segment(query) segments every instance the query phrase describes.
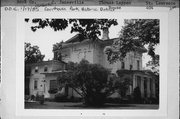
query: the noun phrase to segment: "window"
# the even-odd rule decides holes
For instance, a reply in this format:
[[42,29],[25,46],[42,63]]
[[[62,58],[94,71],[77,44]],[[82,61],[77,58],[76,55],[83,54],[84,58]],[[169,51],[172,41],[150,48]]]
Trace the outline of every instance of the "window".
[[55,80],[50,80],[50,90],[58,88],[57,87],[57,81]]
[[137,60],[137,70],[140,70],[140,62],[141,61]]
[[44,68],[44,72],[47,72],[48,71],[48,67],[46,65]]
[[130,70],[132,70],[133,66],[131,64],[130,66]]
[[124,69],[125,67],[125,63],[123,62],[121,62],[121,69]]
[[35,69],[35,73],[38,73],[38,67],[36,65]]
[[38,88],[38,81],[36,80],[34,80],[34,89],[37,90]]

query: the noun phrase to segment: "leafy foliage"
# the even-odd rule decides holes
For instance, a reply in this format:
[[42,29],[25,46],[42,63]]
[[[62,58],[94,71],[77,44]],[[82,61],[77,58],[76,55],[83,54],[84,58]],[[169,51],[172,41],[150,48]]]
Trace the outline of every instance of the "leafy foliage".
[[60,43],[53,44],[53,51],[55,55],[54,56],[54,60],[57,60],[62,61],[62,52],[61,54],[62,46],[63,42],[58,42]]
[[69,23],[71,23],[74,25],[71,28],[71,33],[73,32],[77,32],[81,34],[83,34],[84,38],[94,39],[99,38],[97,37],[101,35],[100,29],[101,30],[105,28],[110,28],[113,24],[114,26],[118,24],[117,21],[118,20],[112,19],[71,19],[70,18]]
[[133,92],[134,103],[141,103],[142,101],[141,92],[139,87],[136,87]]
[[[42,29],[48,26],[49,26],[56,31],[62,30],[66,29],[70,24],[71,26],[71,33],[76,32],[77,32],[83,35],[83,38],[81,39],[87,38],[91,39],[95,39],[99,36],[101,35],[100,29],[101,30],[106,27],[107,28],[111,27],[112,25],[116,25],[118,24],[116,19],[51,19],[45,18],[47,19],[42,19],[34,18],[36,19],[32,19],[32,23],[36,24],[36,25],[31,27],[31,30],[35,32],[36,30],[41,28]],[[25,20],[25,22],[29,22],[30,21],[27,17]]]
[[52,89],[48,90],[48,93],[53,94],[57,93],[58,89]]
[[128,70],[117,70],[116,72],[118,76],[117,79],[118,79],[116,83],[116,86],[117,84],[119,94],[123,97],[126,95],[127,90],[128,90],[130,85],[132,85],[133,81],[132,83],[131,75],[132,73]]
[[148,45],[148,53],[153,59],[155,56],[155,46],[159,44],[159,20],[157,19],[132,19],[130,20],[125,20],[124,24],[125,24],[120,32],[120,36],[119,40],[115,41],[112,46],[106,49],[105,52],[108,56],[108,60],[112,63],[120,59],[121,60],[125,57],[127,52],[134,51],[138,49],[144,49],[142,48],[146,45]]
[[77,63],[69,62],[67,66],[68,71],[67,72],[62,74],[58,77],[58,82],[59,80],[60,84],[64,84],[67,85],[75,90],[78,94],[82,96],[84,100],[86,105],[100,106],[104,104],[105,102],[106,97],[107,97],[114,93],[115,89],[118,88],[114,85],[114,81],[112,77],[109,77],[110,71],[101,66],[97,64],[91,64],[87,61],[86,60],[82,60],[79,64]]
[[[36,19],[32,19],[32,23],[36,24],[36,25],[31,27],[31,30],[35,32],[36,30],[41,28],[42,29],[48,26],[49,26],[55,31],[64,30],[68,25],[68,21],[65,19],[47,19],[49,18],[45,19],[35,18]],[[29,19],[27,18],[26,17],[25,22],[29,22]]]
[[29,43],[25,43],[25,63],[34,63],[39,62],[44,60],[42,59],[46,56],[44,55],[42,55],[40,51],[38,46],[31,46],[31,44]]
[[146,64],[146,66],[150,67],[153,72],[158,76],[159,76],[159,55],[155,55],[153,59]]
[[119,82],[116,82],[116,86],[117,84],[119,94],[123,97],[126,96],[126,93],[129,88],[129,87],[131,84],[131,79],[129,78],[122,78],[117,81]]

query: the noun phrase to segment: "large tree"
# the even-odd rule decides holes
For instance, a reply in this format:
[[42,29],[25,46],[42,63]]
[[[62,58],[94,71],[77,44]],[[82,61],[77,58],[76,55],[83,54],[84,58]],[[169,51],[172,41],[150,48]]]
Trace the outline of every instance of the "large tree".
[[85,60],[83,60],[79,63],[77,63],[69,62],[67,66],[68,68],[67,72],[63,73],[58,77],[58,81],[60,84],[64,84],[69,87],[70,87],[76,91],[84,100],[86,105],[97,106],[101,106],[104,104],[107,97],[114,93],[114,92],[117,88],[117,85],[115,85],[115,80],[111,77],[108,75],[110,74],[109,70],[108,70],[100,65],[96,64],[91,64],[87,61]]
[[25,61],[26,65],[28,63],[34,63],[39,62],[44,60],[42,59],[46,56],[44,55],[42,55],[40,51],[38,46],[31,46],[31,44],[29,43],[25,43],[25,47],[24,45],[25,51]]
[[124,25],[121,30],[119,40],[115,41],[111,47],[107,47],[105,51],[108,56],[108,60],[112,63],[122,59],[126,56],[127,52],[134,51],[138,48],[142,48],[145,46],[149,47],[148,48],[148,55],[149,55],[154,59],[156,54],[155,53],[155,49],[156,47],[159,43],[159,19],[129,19],[131,20],[126,20],[124,21]]

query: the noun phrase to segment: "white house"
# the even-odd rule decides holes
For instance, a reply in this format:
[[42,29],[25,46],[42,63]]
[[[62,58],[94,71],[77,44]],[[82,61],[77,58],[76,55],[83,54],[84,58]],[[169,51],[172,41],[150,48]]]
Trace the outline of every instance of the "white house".
[[[131,86],[129,86],[129,91],[128,89],[127,95],[131,95],[136,87],[139,87],[141,92],[141,96],[144,97],[154,97],[156,96],[155,87],[155,80],[156,78],[153,73],[149,71],[143,70],[142,65],[142,54],[148,51],[144,47],[140,48],[137,48],[136,51],[131,52],[127,53],[125,58],[121,61],[117,61],[116,63],[110,64],[107,59],[107,55],[105,54],[104,50],[107,46],[111,46],[115,40],[119,40],[119,38],[109,39],[108,34],[108,30],[103,31],[103,35],[102,39],[98,39],[93,41],[88,39],[86,39],[82,40],[80,34],[78,34],[68,40],[62,44],[62,49],[63,61],[66,62],[70,61],[75,62],[79,62],[83,59],[85,59],[91,63],[94,63],[99,64],[111,70],[111,72],[116,74],[117,71],[122,72],[124,72],[121,78],[130,78],[133,82]],[[117,94],[112,95],[116,97],[119,95]],[[56,57],[56,52],[54,52],[54,57]]]
[[51,60],[49,61],[44,61],[36,63],[28,64],[26,65],[26,69],[25,86],[25,94],[28,95],[32,95],[36,96],[38,94],[44,94],[45,98],[49,98],[55,96],[53,95],[52,95],[47,91],[51,90],[56,89],[58,85],[57,84],[57,79],[59,72],[61,72],[65,70],[66,63],[55,60]]
[[[107,55],[105,54],[104,50],[107,46],[111,46],[115,40],[119,40],[119,38],[109,39],[108,34],[108,30],[105,30],[102,39],[98,39],[93,41],[88,39],[81,39],[81,35],[79,34],[76,35],[68,40],[62,44],[62,51],[61,51],[63,58],[63,62],[56,61],[57,56],[57,52],[55,50],[54,53],[54,59],[56,60],[40,62],[40,63],[29,64],[31,68],[30,67],[29,75],[26,75],[25,88],[26,95],[27,94],[31,95],[35,95],[39,92],[43,92],[46,98],[53,98],[53,95],[50,95],[48,92],[50,89],[57,88],[57,82],[56,80],[58,75],[61,71],[65,69],[65,63],[69,62],[70,61],[75,62],[79,62],[83,59],[85,59],[91,63],[98,64],[99,64],[106,68],[110,69],[112,73],[116,74],[119,73],[121,78],[128,78],[132,81],[132,85],[129,86],[129,90],[127,91],[127,95],[132,95],[133,91],[136,87],[139,87],[141,92],[141,96],[146,98],[147,97],[156,97],[155,84],[156,77],[154,76],[152,72],[148,71],[142,69],[142,54],[148,51],[144,48],[137,48],[136,51],[131,52],[127,53],[125,58],[121,61],[117,61],[116,63],[110,64],[107,59]],[[62,88],[61,92],[59,93],[67,93],[69,97],[73,96],[75,97],[79,97],[79,96],[75,91],[70,88]],[[116,93],[112,95],[112,97],[116,97],[120,94]]]

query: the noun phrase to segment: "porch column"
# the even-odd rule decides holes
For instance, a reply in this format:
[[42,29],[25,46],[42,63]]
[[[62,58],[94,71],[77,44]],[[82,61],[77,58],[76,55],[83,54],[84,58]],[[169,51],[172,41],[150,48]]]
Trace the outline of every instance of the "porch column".
[[151,79],[147,78],[147,97],[150,97],[150,80]]
[[141,77],[141,90],[140,88],[141,92],[141,97],[144,97],[144,79],[145,78]]
[[131,95],[133,92],[132,86],[130,84],[129,89],[129,94]]

